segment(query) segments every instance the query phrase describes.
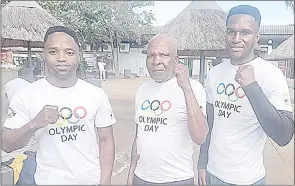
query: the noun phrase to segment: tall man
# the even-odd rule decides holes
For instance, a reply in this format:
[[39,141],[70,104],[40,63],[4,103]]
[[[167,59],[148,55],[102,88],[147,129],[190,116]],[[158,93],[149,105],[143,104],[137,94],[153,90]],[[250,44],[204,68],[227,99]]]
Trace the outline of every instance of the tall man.
[[2,133],[2,149],[7,152],[22,148],[27,144],[31,137],[35,134],[37,146],[37,157],[36,155],[37,166],[35,177],[36,184],[41,185],[49,184],[50,185],[75,184],[80,185],[85,184],[110,184],[114,158],[114,143],[112,126],[116,121],[110,103],[106,94],[102,89],[75,77],[78,63],[79,43],[76,35],[71,29],[61,26],[56,26],[48,29],[44,39],[44,54],[48,69],[47,77],[34,82],[15,94],[10,104],[10,116],[6,119]]
[[152,79],[140,86],[136,93],[135,104],[135,108],[136,136],[133,143],[131,162],[127,183],[136,185],[145,184],[162,184],[164,183],[169,185],[184,184],[192,185],[194,182],[194,175],[192,158],[193,152],[193,142],[200,144],[204,142],[208,132],[208,126],[205,117],[206,98],[205,91],[202,85],[197,81],[189,79],[188,69],[183,65],[179,63],[176,43],[169,37],[165,35],[157,35],[149,42],[146,62],[147,68]]
[[253,45],[259,41],[259,30],[261,19],[259,10],[253,7],[245,5],[241,5],[233,8],[229,11],[226,22],[226,46],[230,59],[212,68],[206,80],[207,102],[207,114],[209,127],[210,131],[205,143],[201,147],[198,165],[199,173],[199,184],[217,185],[240,184],[238,185],[260,184],[266,184],[266,173],[263,161],[263,150],[268,136],[281,146],[283,146],[289,143],[293,135],[294,128],[291,103],[287,82],[281,70],[270,63],[254,55],[253,50]]

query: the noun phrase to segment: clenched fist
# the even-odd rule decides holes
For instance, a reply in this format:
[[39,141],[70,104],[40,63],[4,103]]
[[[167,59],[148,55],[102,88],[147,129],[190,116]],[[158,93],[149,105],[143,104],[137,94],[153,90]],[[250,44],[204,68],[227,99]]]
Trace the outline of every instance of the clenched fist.
[[39,129],[42,128],[46,127],[47,125],[56,123],[59,117],[58,107],[56,106],[51,105],[47,105],[43,107],[43,108],[32,121],[32,125],[31,128]]
[[246,65],[244,66],[240,66],[235,77],[236,82],[237,82],[243,87],[245,87],[252,83],[256,81],[255,79],[254,70],[252,66],[250,65]]
[[176,64],[174,68],[174,73],[177,79],[178,85],[183,89],[190,88],[189,74],[188,69],[185,65],[181,64]]

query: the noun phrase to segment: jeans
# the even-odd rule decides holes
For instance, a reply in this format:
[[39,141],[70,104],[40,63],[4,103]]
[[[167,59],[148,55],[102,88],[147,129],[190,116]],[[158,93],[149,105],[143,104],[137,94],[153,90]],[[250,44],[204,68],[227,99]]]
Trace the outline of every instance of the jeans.
[[[231,184],[223,181],[216,177],[212,175],[208,172],[207,171],[206,180],[207,185],[234,185],[236,184]],[[262,179],[258,181],[251,185],[266,185],[266,177],[263,177]]]
[[16,185],[36,185],[34,175],[35,174],[37,165],[36,160],[36,153],[34,152],[30,153],[29,153],[28,157],[23,161],[23,166],[19,176],[19,180],[17,181]]

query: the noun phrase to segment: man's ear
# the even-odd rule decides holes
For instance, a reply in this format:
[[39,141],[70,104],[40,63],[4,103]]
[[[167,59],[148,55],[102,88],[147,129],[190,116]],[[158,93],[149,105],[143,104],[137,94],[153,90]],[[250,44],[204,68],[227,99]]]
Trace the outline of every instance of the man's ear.
[[255,41],[257,44],[260,39],[260,35],[261,36],[259,32],[258,32],[255,37]]

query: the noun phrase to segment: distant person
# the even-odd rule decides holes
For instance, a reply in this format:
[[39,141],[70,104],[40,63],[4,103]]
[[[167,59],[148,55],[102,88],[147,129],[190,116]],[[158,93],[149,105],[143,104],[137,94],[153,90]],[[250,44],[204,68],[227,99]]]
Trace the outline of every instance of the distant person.
[[35,80],[38,80],[38,77],[36,76],[41,75],[42,69],[42,63],[41,65],[42,61],[40,59],[36,59],[35,62],[35,66],[33,70],[33,76]]
[[8,100],[10,104],[12,98],[17,91],[22,88],[29,84],[30,84],[29,79],[29,69],[27,68],[20,68],[18,71],[18,77],[14,79],[11,80],[4,85],[4,90],[5,96]]
[[179,63],[176,44],[174,40],[166,35],[157,35],[149,41],[146,63],[147,68],[152,79],[139,87],[136,93],[135,102],[135,114],[134,119],[136,123],[136,136],[133,142],[131,160],[127,184],[132,185],[162,184],[167,185],[194,185],[193,154],[193,143],[201,144],[205,141],[208,131],[208,127],[205,116],[206,108],[206,94],[202,84],[195,80],[190,79],[188,70],[186,66]]
[[100,76],[99,76],[101,81],[105,81],[106,80],[105,76],[106,72],[105,68],[106,64],[102,61],[99,61],[98,64],[99,72]]
[[[25,147],[34,134],[36,138],[36,171],[34,175],[36,185],[110,185],[115,153],[115,147],[113,133],[113,126],[116,122],[108,97],[104,90],[85,81],[77,78],[76,72],[79,61],[79,42],[76,33],[68,27],[60,26],[49,27],[44,38],[44,55],[46,66],[48,69],[47,76],[32,83],[16,93],[12,99],[9,106],[10,113],[7,117],[3,125],[2,134],[2,149],[6,152],[10,152]],[[35,165],[34,162],[29,162],[28,166]],[[34,167],[30,167],[30,171],[34,171]]]
[[281,70],[275,66],[254,54],[254,47],[260,39],[259,31],[261,20],[261,15],[257,8],[247,5],[241,5],[232,8],[229,12],[226,21],[226,30],[225,41],[229,59],[213,67],[210,71],[206,80],[207,104],[207,115],[209,127],[209,133],[205,142],[201,145],[198,165],[199,185],[266,185],[266,172],[264,164],[263,151],[268,137],[275,141],[278,145],[283,146],[287,145],[292,139],[294,131],[294,122],[292,114],[292,109],[289,91],[287,82]]

